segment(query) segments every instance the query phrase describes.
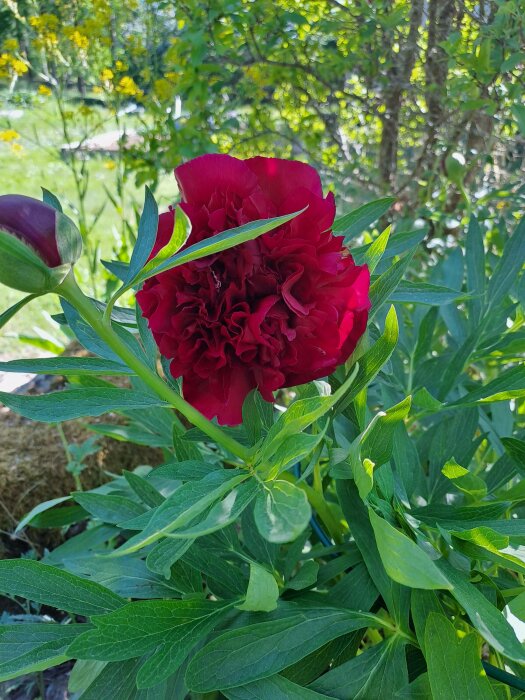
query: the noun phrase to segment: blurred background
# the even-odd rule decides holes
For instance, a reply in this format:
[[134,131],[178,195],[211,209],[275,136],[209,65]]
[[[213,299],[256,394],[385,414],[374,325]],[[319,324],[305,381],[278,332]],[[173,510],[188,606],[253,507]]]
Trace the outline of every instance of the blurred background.
[[[488,242],[497,248],[507,229],[512,229],[524,206],[525,110],[523,99],[525,44],[525,6],[522,0],[466,2],[459,0],[208,0],[157,0],[0,0],[0,193],[17,192],[41,197],[41,186],[53,191],[79,223],[86,246],[81,271],[86,286],[101,295],[109,294],[113,284],[97,260],[111,256],[126,258],[132,244],[145,183],[151,186],[163,208],[178,197],[172,169],[182,161],[212,150],[245,157],[257,154],[305,160],[320,170],[326,188],[335,190],[340,213],[387,194],[397,199],[382,225],[394,220],[397,232],[426,227],[427,253],[456,245],[470,214],[475,213],[486,228]],[[10,323],[0,340],[0,356],[57,351],[65,341],[49,315],[56,307],[48,295],[27,308]],[[17,300],[17,293],[2,290],[2,309]]]

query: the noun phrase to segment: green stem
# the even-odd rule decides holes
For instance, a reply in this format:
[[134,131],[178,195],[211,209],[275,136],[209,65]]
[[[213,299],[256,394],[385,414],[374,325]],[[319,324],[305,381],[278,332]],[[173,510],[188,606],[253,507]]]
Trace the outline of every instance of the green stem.
[[[72,463],[73,461],[72,455],[63,429],[60,423],[57,423],[56,426],[58,433],[68,461],[68,465]],[[75,488],[79,491],[83,490],[80,478],[78,474],[72,473],[73,478],[75,483]]]
[[244,461],[249,461],[250,451],[245,447],[222,431],[219,427],[206,418],[163,381],[158,375],[138,358],[133,353],[114,331],[111,326],[104,323],[103,316],[89,298],[85,296],[78,286],[71,272],[57,290],[60,295],[73,305],[85,320],[107,344],[142,380],[152,390],[162,399],[171,405],[189,421],[217,443]]

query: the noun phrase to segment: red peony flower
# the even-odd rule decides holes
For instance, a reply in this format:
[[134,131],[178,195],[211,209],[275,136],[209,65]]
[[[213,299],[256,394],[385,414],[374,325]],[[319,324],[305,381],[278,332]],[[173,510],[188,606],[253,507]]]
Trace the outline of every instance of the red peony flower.
[[[367,266],[356,266],[344,247],[342,237],[334,237],[330,231],[336,211],[332,192],[324,198],[320,179],[315,169],[301,162],[258,157],[243,161],[226,155],[203,155],[175,169],[182,198],[180,206],[193,223],[188,245],[250,221],[296,212],[307,205],[306,211],[286,224],[240,246],[163,273],[148,280],[136,297],[162,354],[171,360],[170,369],[174,377],[183,377],[183,396],[207,417],[217,417],[219,423],[233,425],[242,422],[242,403],[251,389],[257,387],[265,399],[272,402],[275,389],[298,385],[330,374],[348,358],[365,329],[369,306],[369,272]],[[161,214],[154,254],[166,244],[173,227],[174,211]]]

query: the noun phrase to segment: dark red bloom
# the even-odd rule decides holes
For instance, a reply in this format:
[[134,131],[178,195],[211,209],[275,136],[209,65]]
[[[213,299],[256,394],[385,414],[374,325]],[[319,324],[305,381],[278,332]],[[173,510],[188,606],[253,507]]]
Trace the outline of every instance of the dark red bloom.
[[57,213],[54,208],[36,199],[21,195],[2,195],[0,199],[0,229],[14,235],[32,248],[46,264],[49,267],[58,267],[62,262],[58,251],[56,239]]
[[[220,424],[240,424],[242,403],[251,389],[257,387],[268,402],[278,388],[298,385],[330,374],[348,358],[366,327],[369,305],[369,274],[367,266],[356,266],[344,248],[342,238],[333,236],[330,230],[336,211],[332,192],[324,199],[319,175],[312,167],[300,162],[258,157],[243,161],[226,155],[204,155],[177,168],[175,172],[182,197],[180,205],[193,224],[188,245],[250,221],[291,213],[308,206],[306,211],[288,223],[238,247],[176,268],[148,280],[136,297],[162,354],[172,360],[170,367],[173,377],[183,377],[183,396],[209,418],[216,416]],[[165,245],[173,227],[173,210],[161,216],[154,254]]]

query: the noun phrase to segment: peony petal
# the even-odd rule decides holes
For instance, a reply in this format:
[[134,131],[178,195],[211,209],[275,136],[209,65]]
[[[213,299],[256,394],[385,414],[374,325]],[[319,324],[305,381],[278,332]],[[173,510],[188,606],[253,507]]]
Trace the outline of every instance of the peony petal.
[[319,175],[315,169],[309,165],[299,161],[268,158],[258,156],[244,161],[258,178],[261,188],[277,206],[281,206],[284,201],[297,189],[304,188],[313,195],[322,198],[322,185]]
[[225,154],[205,154],[175,168],[175,175],[183,200],[195,205],[207,205],[212,195],[216,192],[233,192],[243,198],[252,194],[257,187],[257,178],[247,166],[246,162]]
[[216,417],[219,424],[232,426],[242,423],[242,406],[247,395],[256,385],[250,371],[241,365],[222,369],[212,375],[208,381],[204,382],[199,378],[186,375],[183,379],[183,394],[185,398],[189,402],[209,419]]

